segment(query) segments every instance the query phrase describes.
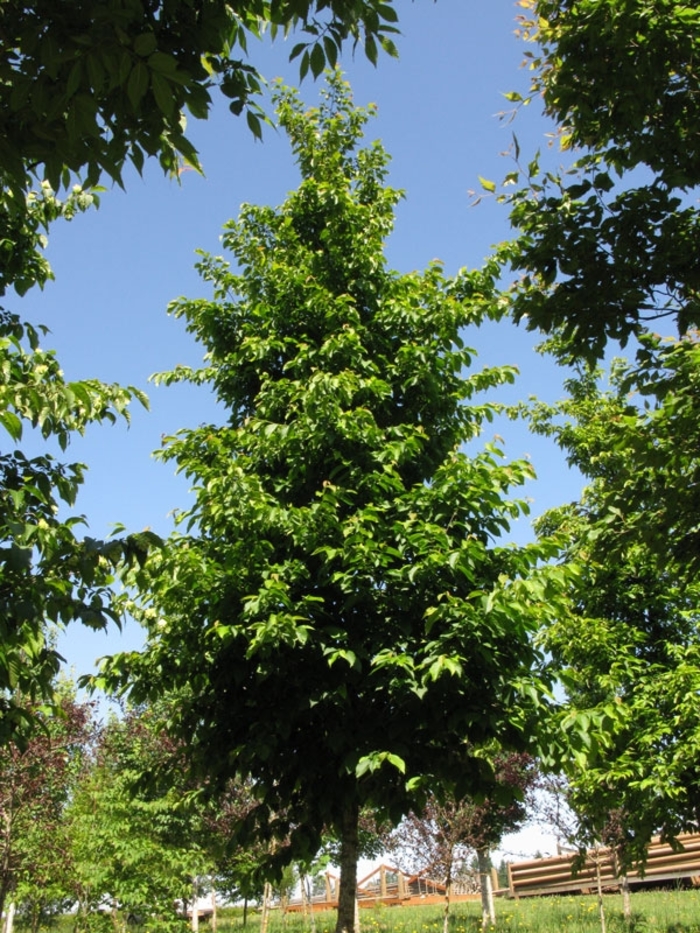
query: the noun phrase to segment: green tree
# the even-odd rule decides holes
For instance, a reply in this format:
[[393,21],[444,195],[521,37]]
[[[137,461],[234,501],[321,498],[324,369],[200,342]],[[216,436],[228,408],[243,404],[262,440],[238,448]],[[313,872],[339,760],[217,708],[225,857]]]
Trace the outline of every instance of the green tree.
[[[318,75],[327,61],[334,64],[344,42],[360,43],[370,60],[376,62],[378,46],[395,55],[391,36],[397,16],[391,0],[238,0],[234,5],[217,0],[108,0],[102,2],[38,0],[30,5],[9,1],[0,7],[0,296],[13,289],[20,294],[51,279],[51,270],[43,252],[50,224],[60,218],[69,219],[98,201],[91,189],[104,175],[121,184],[124,165],[130,161],[140,172],[146,157],[157,156],[164,169],[173,173],[184,160],[197,166],[197,155],[185,135],[183,110],[198,118],[207,117],[214,85],[229,99],[232,113],[246,112],[250,128],[259,136],[262,113],[254,101],[262,79],[246,60],[248,38],[298,31],[302,40],[293,47],[291,57],[300,56],[300,72]],[[73,505],[85,471],[82,464],[61,464],[48,454],[32,457],[18,450],[0,459],[0,744],[30,720],[28,701],[48,696],[60,659],[47,642],[46,623],[78,620],[98,628],[116,615],[110,607],[111,562],[126,553],[139,556],[152,540],[147,534],[108,544],[76,536],[80,516],[64,518],[63,507]],[[83,432],[91,422],[114,419],[134,396],[145,401],[137,390],[103,385],[96,380],[66,383],[55,358],[39,348],[39,329],[0,307],[0,424],[17,444],[32,426],[64,449],[72,431]],[[70,190],[62,200],[56,195],[62,187]],[[69,188],[78,179],[86,188]]]
[[[624,343],[669,318],[681,334],[700,323],[700,216],[693,192],[700,182],[700,76],[696,64],[700,43],[700,10],[695,4],[653,0],[529,0],[522,33],[538,47],[527,53],[533,77],[531,99],[543,99],[545,112],[555,120],[562,148],[575,154],[573,166],[564,173],[542,170],[536,157],[524,172],[528,185],[508,198],[519,236],[509,255],[523,277],[513,296],[513,315],[529,327],[564,336],[557,348],[563,356],[602,358],[608,339]],[[517,171],[508,180],[517,182],[522,175]]]
[[[659,341],[648,338],[649,352],[635,368],[619,360],[612,369],[610,389],[602,390],[596,375],[585,372],[569,382],[570,398],[554,407],[535,408],[535,429],[554,435],[570,460],[590,480],[580,501],[549,512],[540,523],[545,534],[555,528],[569,537],[567,557],[580,565],[580,576],[572,593],[573,613],[550,627],[546,645],[561,668],[569,705],[562,722],[586,724],[589,744],[579,748],[570,764],[571,802],[579,817],[584,845],[602,842],[616,846],[623,869],[644,860],[647,843],[657,831],[670,838],[697,824],[700,807],[697,690],[700,683],[700,619],[698,612],[696,502],[699,470],[697,424],[699,344],[688,338],[659,347]],[[643,387],[638,395],[629,395],[630,384]]]
[[153,928],[186,928],[186,922],[177,912],[177,904],[191,901],[195,878],[208,874],[211,864],[205,843],[201,811],[189,800],[192,786],[183,773],[181,749],[159,730],[157,717],[149,710],[134,710],[119,719],[113,716],[101,731],[94,753],[76,788],[66,818],[71,846],[73,897],[78,906],[77,929],[90,929],[96,915],[108,901],[119,912],[125,926],[127,916],[139,917]]
[[303,181],[280,208],[246,206],[223,235],[241,273],[223,259],[203,254],[198,269],[213,287],[214,299],[178,300],[171,306],[207,349],[203,370],[176,369],[162,380],[209,382],[229,415],[225,423],[184,430],[170,440],[161,455],[193,479],[197,503],[180,519],[183,528],[124,579],[142,596],[127,606],[148,629],[145,651],[117,656],[103,667],[102,684],[128,690],[136,702],[175,688],[181,696],[170,722],[213,790],[237,774],[252,779],[259,805],[240,829],[239,840],[258,831],[287,840],[272,861],[313,857],[327,828],[341,839],[339,931],[353,929],[359,809],[365,804],[397,820],[436,777],[462,794],[479,793],[491,770],[472,750],[495,738],[506,747],[526,745],[534,727],[541,688],[533,636],[543,620],[555,612],[561,569],[539,566],[552,545],[509,546],[499,540],[527,506],[507,494],[534,474],[529,461],[505,462],[494,444],[470,455],[460,450],[500,408],[494,403],[472,401],[475,394],[513,380],[511,367],[468,372],[474,353],[463,344],[462,329],[493,313],[496,266],[446,279],[437,263],[422,273],[398,274],[387,269],[382,252],[400,193],[384,185],[388,158],[379,144],[357,149],[369,113],[353,106],[347,85],[334,73],[320,107],[307,112],[292,90],[276,90],[278,121],[289,136]]

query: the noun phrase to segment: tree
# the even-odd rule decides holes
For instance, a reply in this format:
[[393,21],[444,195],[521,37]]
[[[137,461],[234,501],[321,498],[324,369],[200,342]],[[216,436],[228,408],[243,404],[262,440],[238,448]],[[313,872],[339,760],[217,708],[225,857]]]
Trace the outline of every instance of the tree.
[[10,901],[18,901],[30,916],[33,930],[43,908],[60,903],[66,896],[68,888],[65,870],[69,847],[64,824],[65,811],[88,750],[92,729],[92,710],[89,704],[77,702],[70,684],[58,687],[57,714],[49,717],[39,708],[33,712],[42,727],[21,747],[10,741],[0,747],[0,915],[4,915]]
[[[700,181],[700,78],[695,62],[700,42],[700,11],[696,5],[658,0],[529,0],[522,28],[524,36],[539,47],[528,55],[533,78],[530,99],[542,97],[545,112],[556,121],[562,149],[575,153],[575,162],[565,173],[542,170],[536,157],[524,172],[528,185],[507,199],[512,205],[512,221],[520,235],[508,252],[514,266],[524,275],[513,296],[513,316],[529,327],[564,336],[557,349],[565,357],[601,358],[610,339],[624,343],[647,332],[659,320],[672,319],[681,335],[700,322],[700,265],[700,215],[691,194]],[[514,172],[508,180],[517,183],[522,173]]]
[[494,311],[495,264],[448,280],[434,263],[424,273],[399,274],[386,269],[382,250],[400,193],[384,186],[388,158],[380,145],[357,149],[368,112],[354,107],[346,84],[333,73],[321,107],[306,112],[293,91],[276,89],[278,121],[289,136],[303,181],[279,209],[248,206],[225,229],[224,242],[241,271],[236,275],[225,259],[203,255],[198,268],[213,288],[214,299],[178,300],[171,306],[206,348],[206,365],[199,371],[178,368],[162,380],[209,382],[228,413],[226,423],[185,430],[169,440],[161,455],[192,478],[197,502],[162,548],[124,578],[141,596],[126,605],[147,628],[146,648],[108,660],[98,683],[129,691],[135,702],[176,688],[181,698],[169,722],[173,733],[186,738],[194,765],[215,789],[237,774],[252,779],[259,805],[237,834],[242,840],[257,830],[289,841],[271,860],[313,857],[326,827],[341,837],[339,931],[353,929],[359,809],[366,804],[396,821],[436,777],[462,795],[480,791],[492,770],[472,749],[496,738],[505,747],[523,747],[532,733],[542,688],[533,636],[544,618],[556,612],[561,568],[539,566],[552,545],[509,546],[499,540],[527,504],[507,499],[507,491],[533,475],[529,461],[504,462],[494,444],[470,456],[460,449],[500,407],[471,401],[475,393],[513,379],[510,367],[466,373],[474,353],[463,345],[462,331]]
[[[146,157],[157,156],[166,171],[175,172],[183,160],[197,166],[197,154],[185,134],[183,109],[197,118],[206,118],[211,102],[210,88],[218,85],[236,115],[246,111],[250,129],[259,136],[262,112],[254,100],[260,89],[260,74],[245,59],[248,38],[297,30],[305,38],[292,48],[292,57],[300,56],[300,72],[318,75],[326,62],[334,63],[345,41],[361,43],[368,58],[376,63],[378,47],[396,55],[391,37],[397,17],[391,0],[239,0],[234,5],[217,0],[109,0],[98,5],[84,0],[22,4],[13,1],[1,4],[0,26],[0,295],[43,285],[53,275],[43,252],[50,224],[98,203],[93,188],[104,175],[121,184],[124,165],[130,161],[140,172]],[[82,464],[61,464],[48,454],[33,458],[18,450],[0,459],[0,636],[0,744],[31,718],[22,698],[48,697],[60,659],[47,643],[46,621],[79,621],[100,628],[111,618],[111,564],[117,555],[140,555],[155,539],[147,534],[107,543],[76,537],[80,517],[62,518],[61,504],[72,506],[85,471]],[[96,380],[66,383],[55,358],[39,349],[39,328],[0,308],[0,422],[16,444],[31,425],[65,449],[71,431],[84,431],[89,423],[123,415],[130,398],[146,399],[136,389],[102,385]],[[69,192],[62,201],[56,194],[63,186]]]
[[96,913],[108,902],[123,918],[140,917],[156,929],[187,929],[186,920],[177,914],[177,905],[191,902],[194,879],[208,874],[213,862],[208,850],[202,810],[194,805],[191,796],[193,788],[182,768],[183,751],[158,729],[158,719],[150,709],[130,710],[120,719],[113,716],[101,730],[92,758],[83,771],[66,816],[71,845],[73,902],[78,904],[77,929],[90,929]]
[[[589,482],[581,500],[548,513],[539,526],[546,535],[556,528],[568,536],[567,558],[578,562],[581,572],[572,593],[573,615],[558,621],[547,633],[546,643],[561,671],[570,704],[563,724],[578,720],[586,725],[589,737],[570,762],[571,802],[578,815],[587,843],[602,842],[615,846],[622,870],[644,862],[650,837],[658,832],[671,839],[697,823],[700,807],[700,775],[697,768],[698,716],[694,696],[700,682],[696,520],[692,519],[699,467],[696,424],[699,345],[691,337],[664,345],[648,337],[640,352],[641,363],[634,368],[619,360],[612,369],[610,390],[601,389],[597,376],[585,371],[569,382],[570,398],[554,407],[535,407],[535,429],[552,434]],[[630,385],[641,386],[641,397],[629,395]]]
[[446,890],[443,924],[443,933],[449,930],[450,888],[469,868],[473,856],[476,852],[482,900],[482,919],[484,928],[496,921],[490,870],[490,850],[498,845],[505,834],[518,831],[527,817],[527,795],[532,791],[537,775],[533,760],[527,753],[498,753],[493,758],[494,781],[488,796],[479,802],[468,799],[457,800],[450,796],[442,799],[431,793],[420,813],[409,813],[393,833],[392,846],[411,866],[413,871],[425,871],[444,881]]

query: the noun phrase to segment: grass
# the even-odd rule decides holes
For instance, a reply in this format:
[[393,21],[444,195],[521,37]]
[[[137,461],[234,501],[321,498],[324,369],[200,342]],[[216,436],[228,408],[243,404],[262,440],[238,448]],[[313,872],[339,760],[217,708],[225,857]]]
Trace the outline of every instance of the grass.
[[[554,898],[529,898],[518,901],[496,900],[497,923],[489,930],[502,933],[599,933],[600,923],[596,896],[552,897]],[[700,933],[700,891],[691,890],[636,892],[632,897],[633,916],[630,923],[625,923],[622,912],[622,899],[618,894],[604,897],[608,933]],[[442,908],[433,905],[424,907],[381,907],[362,910],[360,916],[362,933],[442,933]],[[478,933],[481,929],[480,903],[476,902],[454,904],[451,912],[450,933]],[[288,914],[285,918],[275,911],[270,922],[269,933],[311,933],[310,920],[299,914]],[[335,912],[323,912],[316,915],[316,933],[334,933]],[[218,933],[243,933],[242,919],[222,917],[218,925]],[[260,918],[251,912],[246,933],[257,933]]]

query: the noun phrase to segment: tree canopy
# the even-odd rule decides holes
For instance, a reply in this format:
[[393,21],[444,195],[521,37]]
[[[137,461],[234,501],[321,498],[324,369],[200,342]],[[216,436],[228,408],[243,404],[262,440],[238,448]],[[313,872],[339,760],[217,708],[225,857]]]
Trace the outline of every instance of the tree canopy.
[[527,53],[533,76],[532,99],[542,97],[546,113],[556,121],[560,146],[576,158],[565,172],[542,170],[538,157],[510,177],[510,181],[526,180],[526,186],[507,198],[512,206],[511,220],[520,233],[510,258],[524,276],[514,295],[513,314],[530,328],[563,335],[558,351],[565,356],[601,358],[610,339],[625,343],[668,319],[681,335],[700,323],[700,222],[694,191],[700,182],[700,142],[698,117],[700,82],[696,61],[700,43],[700,12],[695,5],[660,0],[530,0],[521,30],[538,47]]
[[177,170],[180,158],[197,164],[196,152],[186,138],[182,117],[185,110],[198,119],[207,116],[211,102],[210,88],[218,85],[236,115],[247,109],[250,127],[259,134],[260,106],[253,103],[262,77],[248,60],[248,40],[264,34],[299,32],[301,39],[291,51],[292,57],[300,56],[301,77],[310,69],[316,77],[328,63],[334,65],[345,41],[361,44],[370,61],[376,62],[379,47],[396,54],[390,35],[396,32],[397,15],[391,0],[241,0],[231,4],[218,0],[111,0],[97,5],[81,0],[69,4],[38,0],[31,4],[3,3],[0,25],[2,38],[0,60],[0,176],[11,189],[25,189],[27,176],[46,178],[57,191],[66,171],[84,175],[87,186],[94,185],[104,173],[118,182],[127,159],[140,170],[146,157],[157,155],[167,170]]
[[116,656],[103,667],[102,683],[128,690],[136,702],[175,689],[179,696],[169,729],[186,738],[195,766],[207,773],[212,789],[236,775],[251,776],[259,804],[243,828],[289,838],[278,858],[314,856],[326,826],[342,839],[340,930],[352,927],[358,808],[368,803],[397,820],[434,777],[464,794],[478,792],[491,772],[487,761],[472,750],[495,738],[506,747],[525,747],[533,734],[542,687],[533,635],[544,618],[556,613],[561,568],[539,566],[552,545],[509,546],[502,538],[527,505],[507,496],[534,473],[528,461],[506,462],[493,444],[468,454],[460,446],[475,439],[500,406],[474,397],[515,377],[510,367],[471,371],[473,352],[463,343],[463,330],[496,313],[496,263],[446,279],[438,263],[419,274],[388,271],[382,252],[400,193],[384,185],[388,159],[380,144],[358,149],[368,112],[354,107],[346,84],[334,73],[320,107],[306,112],[294,92],[278,87],[275,96],[279,123],[288,135],[303,179],[281,208],[244,206],[239,219],[226,225],[222,242],[237,263],[203,254],[198,267],[214,298],[180,299],[171,306],[206,348],[206,364],[198,371],[179,368],[161,379],[209,382],[227,413],[226,422],[181,431],[160,452],[193,480],[196,500],[177,532],[124,580],[142,596],[128,606],[148,630],[145,651]]

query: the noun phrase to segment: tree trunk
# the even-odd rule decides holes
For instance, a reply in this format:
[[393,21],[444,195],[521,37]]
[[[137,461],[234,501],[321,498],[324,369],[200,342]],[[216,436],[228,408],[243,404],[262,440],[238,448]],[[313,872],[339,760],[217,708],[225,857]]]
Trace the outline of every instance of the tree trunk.
[[260,924],[260,933],[267,933],[269,921],[270,909],[270,904],[272,893],[272,885],[267,881],[264,886],[262,910]]
[[452,881],[451,864],[446,878],[445,893],[445,898],[443,916],[443,933],[448,933],[449,927],[450,903]]
[[6,914],[4,925],[4,933],[13,933],[14,925],[14,920],[16,905],[14,901],[9,903]]
[[631,906],[631,892],[628,875],[625,871],[621,876],[621,890],[623,901],[623,913],[626,921],[630,921],[632,913]]
[[315,911],[314,910],[312,885],[310,876],[307,874],[301,875],[301,888],[304,913],[308,913],[311,933],[316,933]]
[[356,907],[357,903],[357,864],[359,853],[359,839],[358,830],[359,808],[356,802],[348,805],[343,813],[341,831],[340,872],[340,883],[338,895],[338,913],[335,933],[359,933],[359,914]]
[[606,933],[606,922],[603,897],[601,873],[601,851],[597,846],[594,854],[595,862],[598,904],[599,908],[599,913],[601,933]]
[[198,895],[198,880],[195,875],[192,880],[192,902],[191,925],[192,933],[198,933],[199,927]]
[[495,909],[492,878],[490,869],[489,850],[481,848],[477,850],[478,867],[480,879],[481,900],[482,908],[482,926],[484,930],[490,925],[495,925]]

